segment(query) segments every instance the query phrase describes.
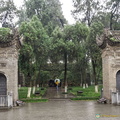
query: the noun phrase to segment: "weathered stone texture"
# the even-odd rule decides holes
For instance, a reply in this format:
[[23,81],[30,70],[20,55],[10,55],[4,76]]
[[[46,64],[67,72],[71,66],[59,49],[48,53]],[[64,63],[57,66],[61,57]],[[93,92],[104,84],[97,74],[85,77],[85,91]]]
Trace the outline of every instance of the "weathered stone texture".
[[14,102],[18,99],[18,48],[17,50],[15,43],[14,45],[7,47],[3,47],[5,48],[0,47],[0,73],[4,74],[6,76],[7,80],[7,94],[12,93],[13,95],[13,101],[14,99],[13,103]]
[[[105,48],[102,52],[102,59],[103,63],[102,61],[103,66],[102,64],[103,68],[103,91],[104,89],[103,93],[104,97],[108,99],[111,99],[111,92],[116,92],[116,74],[120,69],[120,56],[117,55],[120,54],[120,47],[115,47],[107,46],[107,48]],[[119,53],[118,51],[119,48]]]
[[116,86],[116,75],[117,73],[120,69],[120,31],[115,31],[105,30],[103,35],[100,36],[96,38],[98,46],[101,48],[102,52],[102,60],[103,76],[103,97],[108,98],[106,99],[111,100],[111,94],[112,92],[116,92],[117,91]]

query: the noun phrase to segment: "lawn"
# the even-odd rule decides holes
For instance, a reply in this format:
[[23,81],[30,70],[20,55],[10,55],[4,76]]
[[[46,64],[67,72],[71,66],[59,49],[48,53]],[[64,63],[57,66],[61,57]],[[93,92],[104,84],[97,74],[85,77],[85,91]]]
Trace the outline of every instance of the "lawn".
[[19,99],[21,100],[22,99],[26,99],[27,97],[28,87],[21,87],[18,91]]
[[32,94],[32,90],[31,92],[31,96],[32,97],[28,98],[27,99],[28,87],[21,87],[18,91],[19,96],[19,100],[21,100],[27,102],[44,102],[48,100],[46,99],[42,99],[42,97],[46,92],[47,89],[45,88],[43,88],[39,87],[41,88],[36,88],[36,91],[41,93],[39,94],[41,95],[38,95]]
[[[72,99],[75,100],[95,100],[100,98],[101,90],[102,86],[100,84],[99,88],[99,92],[97,93],[95,93],[95,87],[93,86],[89,86],[89,87],[84,89],[81,87],[73,87],[71,88],[73,89],[68,91],[76,96],[77,97]],[[78,95],[77,91],[81,91],[84,93],[79,94]]]

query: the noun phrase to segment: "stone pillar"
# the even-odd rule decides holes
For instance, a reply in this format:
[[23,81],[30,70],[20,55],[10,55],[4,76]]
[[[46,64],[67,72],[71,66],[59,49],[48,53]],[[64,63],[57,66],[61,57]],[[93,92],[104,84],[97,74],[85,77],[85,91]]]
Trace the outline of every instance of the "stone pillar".
[[18,100],[18,55],[19,49],[21,45],[19,39],[19,37],[18,36],[14,36],[10,38],[14,40],[12,40],[8,42],[0,43],[0,73],[4,74],[5,75],[7,80],[6,79],[7,83],[7,94],[12,94],[13,98],[14,107],[16,104],[16,100]]
[[[120,69],[120,31],[112,31],[105,29],[104,33],[100,36],[96,36],[98,37],[96,38],[98,46],[101,48],[102,56],[102,63],[103,79],[103,97],[109,100],[111,100],[112,92],[116,92],[116,75],[117,73]],[[119,78],[118,79],[119,81]]]
[[114,47],[109,46],[103,50],[102,53],[102,60],[103,76],[103,97],[104,97],[109,100],[111,100],[111,94],[112,92],[116,92],[116,74],[118,70],[119,72],[120,68],[120,62],[116,62],[119,60],[120,60],[120,56],[119,57],[118,54],[119,52],[119,56],[120,54],[120,47],[118,47],[114,46]]

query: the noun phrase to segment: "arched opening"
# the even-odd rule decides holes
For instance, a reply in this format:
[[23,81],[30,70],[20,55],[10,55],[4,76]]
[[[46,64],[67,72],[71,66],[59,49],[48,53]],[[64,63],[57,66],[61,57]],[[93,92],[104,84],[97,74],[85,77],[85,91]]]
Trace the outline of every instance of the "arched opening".
[[116,75],[116,88],[119,92],[120,90],[120,70],[119,70]]
[[6,79],[5,75],[0,73],[0,95],[7,95],[7,88]]

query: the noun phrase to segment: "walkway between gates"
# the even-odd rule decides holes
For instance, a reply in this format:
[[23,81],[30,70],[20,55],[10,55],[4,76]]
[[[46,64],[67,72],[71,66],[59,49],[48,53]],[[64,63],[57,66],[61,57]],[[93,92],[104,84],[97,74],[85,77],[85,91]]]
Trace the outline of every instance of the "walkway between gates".
[[64,92],[64,88],[60,88],[60,86],[58,90],[54,87],[50,87],[47,89],[46,96],[45,94],[44,98],[53,99],[67,99],[74,98],[74,95],[70,94],[72,93],[65,94]]

